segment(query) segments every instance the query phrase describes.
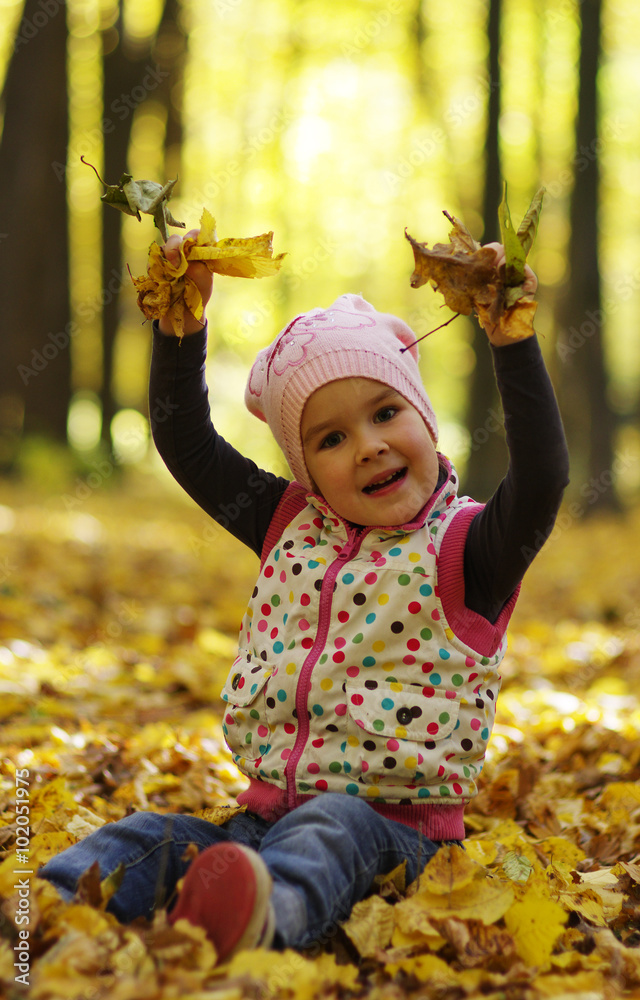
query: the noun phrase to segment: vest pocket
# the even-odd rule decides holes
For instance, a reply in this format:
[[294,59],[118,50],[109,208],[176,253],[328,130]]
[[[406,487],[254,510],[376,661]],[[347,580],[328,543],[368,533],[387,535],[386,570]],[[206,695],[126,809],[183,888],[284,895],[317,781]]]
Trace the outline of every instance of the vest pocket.
[[267,715],[268,711],[266,703],[266,685],[274,670],[274,665],[254,657],[250,652],[246,651],[238,656],[231,669],[221,693],[225,706],[223,717],[223,730],[227,744],[234,755],[238,757],[253,760],[263,756],[269,748],[270,732]]
[[[346,753],[354,769],[358,765],[359,777],[366,783],[403,784],[423,777],[429,779],[436,776],[445,751],[438,745],[454,731],[458,720],[459,702],[452,691],[450,698],[445,691],[426,697],[420,684],[379,682],[373,690],[360,683],[348,683],[346,689],[349,720]],[[436,749],[426,749],[434,744]]]

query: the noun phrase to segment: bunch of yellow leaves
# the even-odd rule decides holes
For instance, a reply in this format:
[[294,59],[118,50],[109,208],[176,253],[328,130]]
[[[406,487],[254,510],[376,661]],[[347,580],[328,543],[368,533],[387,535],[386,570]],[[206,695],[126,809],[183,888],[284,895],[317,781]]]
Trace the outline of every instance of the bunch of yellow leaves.
[[132,279],[138,293],[138,305],[147,319],[158,319],[168,316],[177,335],[183,336],[185,307],[200,321],[204,310],[200,293],[196,285],[186,274],[189,262],[199,261],[205,264],[212,273],[249,278],[256,278],[274,275],[280,269],[285,253],[273,256],[272,246],[273,232],[250,238],[226,238],[218,241],[216,237],[215,218],[204,208],[200,222],[200,229],[196,238],[189,237],[179,245],[180,261],[176,267],[165,258],[161,247],[155,242],[150,245],[147,275]]

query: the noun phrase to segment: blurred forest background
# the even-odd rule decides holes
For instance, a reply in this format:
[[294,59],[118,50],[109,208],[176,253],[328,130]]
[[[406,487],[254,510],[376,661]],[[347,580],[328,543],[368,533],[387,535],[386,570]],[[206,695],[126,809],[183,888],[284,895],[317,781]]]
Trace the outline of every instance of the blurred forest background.
[[[296,314],[352,291],[405,318],[420,337],[451,316],[430,288],[411,289],[413,255],[403,230],[422,242],[445,241],[454,214],[484,243],[498,237],[497,211],[504,179],[516,226],[539,185],[547,188],[531,264],[539,278],[537,329],[566,422],[573,477],[551,539],[530,569],[512,622],[498,714],[478,796],[466,812],[467,848],[483,890],[498,876],[509,907],[487,915],[486,906],[450,908],[435,926],[431,901],[416,906],[415,924],[373,896],[371,924],[347,943],[348,964],[293,955],[238,956],[225,997],[316,998],[339,995],[384,996],[456,997],[638,996],[640,985],[640,573],[640,8],[633,0],[73,0],[0,0],[0,738],[0,993],[15,996],[17,832],[16,768],[29,769],[32,869],[92,830],[135,809],[212,815],[245,785],[225,752],[217,703],[255,572],[257,557],[184,496],[164,468],[150,440],[150,421],[163,419],[163,400],[146,400],[151,331],[139,312],[129,274],[142,275],[156,232],[148,215],[140,222],[100,203],[103,188],[83,157],[112,185],[125,173],[161,182],[178,177],[170,208],[175,217],[196,228],[205,206],[217,219],[219,238],[274,232],[274,252],[288,252],[278,277],[257,281],[217,277],[210,312],[209,382],[214,420],[222,434],[266,468],[287,472],[266,427],[243,408],[244,381],[256,353]],[[35,875],[30,887],[34,998],[198,997],[225,974],[192,939],[166,939],[160,911],[153,928],[125,928],[83,895],[69,908]],[[422,369],[441,427],[441,447],[459,466],[464,490],[482,500],[492,492],[507,461],[486,335],[460,316],[422,343]],[[528,881],[500,867],[511,855],[534,872]]]
[[[46,0],[0,0],[0,64],[3,124],[0,145],[0,270],[3,280],[0,340],[0,471],[6,476],[91,475],[105,462],[158,470],[149,438],[146,390],[150,333],[137,309],[129,275],[145,273],[148,246],[157,234],[148,215],[141,223],[100,203],[102,188],[83,156],[112,184],[125,172],[159,181],[179,177],[171,205],[174,216],[194,228],[205,206],[217,217],[219,236],[248,236],[274,229],[274,251],[289,253],[279,277],[260,282],[218,278],[211,312],[210,374],[214,416],[223,433],[264,465],[284,471],[266,430],[243,411],[242,390],[252,357],[295,314],[351,290],[404,317],[421,336],[450,315],[430,288],[411,290],[412,253],[403,231],[431,244],[448,235],[444,209],[459,217],[484,242],[498,237],[496,214],[504,178],[516,226],[539,184],[547,189],[539,234],[530,261],[540,280],[537,326],[565,417],[573,464],[571,495],[581,512],[633,504],[640,488],[640,60],[640,8],[630,0],[340,0]],[[504,466],[505,452],[486,339],[470,320],[460,318],[422,344],[423,375],[442,423],[441,444],[465,474],[467,491],[484,499]]]

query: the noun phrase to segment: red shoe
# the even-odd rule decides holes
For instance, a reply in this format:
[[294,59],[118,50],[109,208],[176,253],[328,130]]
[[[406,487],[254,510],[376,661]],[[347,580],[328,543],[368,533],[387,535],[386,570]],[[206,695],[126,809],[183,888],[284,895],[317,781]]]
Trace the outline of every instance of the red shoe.
[[219,962],[223,962],[240,950],[271,945],[275,931],[275,915],[270,901],[272,882],[269,872],[258,853],[247,847],[228,841],[203,850],[193,861],[187,871],[176,903],[168,917],[170,924],[184,918],[192,924],[204,928],[209,939],[215,947]]

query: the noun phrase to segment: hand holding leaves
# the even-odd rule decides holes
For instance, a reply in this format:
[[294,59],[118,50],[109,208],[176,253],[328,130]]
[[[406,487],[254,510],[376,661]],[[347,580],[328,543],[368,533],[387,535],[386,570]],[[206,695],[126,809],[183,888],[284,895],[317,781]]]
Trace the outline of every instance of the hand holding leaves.
[[429,250],[426,243],[420,243],[405,233],[414,250],[415,269],[411,278],[412,287],[417,288],[429,281],[443,294],[446,305],[458,314],[468,315],[474,311],[493,343],[499,345],[531,336],[533,332],[533,320],[537,305],[532,299],[533,272],[526,268],[526,259],[535,239],[544,190],[540,189],[535,196],[518,230],[514,230],[506,200],[506,187],[499,213],[504,257],[498,244],[481,246],[461,222],[445,212],[453,227],[449,235],[449,244],[436,244]]
[[[204,208],[199,232],[193,229],[183,241],[170,247],[170,260],[159,243],[153,243],[149,250],[147,274],[132,280],[138,292],[138,305],[147,319],[168,319],[168,324],[180,338],[185,332],[185,317],[190,327],[189,312],[200,324],[204,311],[202,292],[209,283],[195,280],[194,262],[202,262],[210,272],[243,277],[262,277],[275,274],[279,269],[285,253],[272,257],[272,232],[251,238],[217,240],[214,219]],[[122,212],[137,217],[141,222],[141,213],[152,215],[165,245],[168,240],[167,225],[185,229],[185,223],[175,220],[169,211],[167,203],[177,179],[163,185],[147,180],[134,181],[130,174],[124,173],[117,185],[106,185],[95,168],[81,157],[81,161],[92,168],[105,188],[101,200]]]
[[251,238],[217,240],[214,219],[205,208],[202,213],[200,230],[188,235],[175,249],[179,252],[179,257],[169,261],[160,246],[153,242],[149,250],[147,274],[132,279],[138,293],[138,305],[147,319],[160,319],[167,317],[176,334],[181,338],[185,330],[185,309],[193,315],[197,321],[201,321],[204,309],[200,288],[187,272],[190,263],[201,262],[212,273],[251,278],[273,275],[279,270],[285,254],[272,255],[272,232]]

